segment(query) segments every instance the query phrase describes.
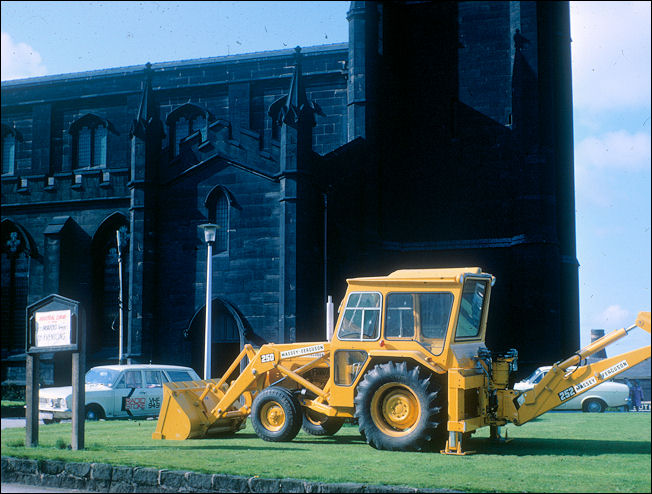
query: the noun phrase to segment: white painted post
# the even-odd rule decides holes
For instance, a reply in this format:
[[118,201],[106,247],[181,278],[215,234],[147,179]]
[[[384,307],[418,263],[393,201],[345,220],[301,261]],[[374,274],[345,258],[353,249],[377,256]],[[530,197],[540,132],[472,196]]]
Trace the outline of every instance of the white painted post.
[[333,336],[334,328],[334,305],[332,301],[332,296],[329,295],[326,306],[326,335],[327,341],[331,341]]
[[205,359],[204,370],[204,379],[211,379],[211,350],[212,316],[212,248],[213,242],[207,242],[208,247],[207,252],[207,269],[206,292],[206,305],[205,344],[204,361]]
[[119,349],[118,362],[120,365],[124,364],[123,357],[123,327],[124,323],[123,316],[123,284],[122,261],[122,250],[120,230],[116,230],[117,245],[118,263],[119,285]]

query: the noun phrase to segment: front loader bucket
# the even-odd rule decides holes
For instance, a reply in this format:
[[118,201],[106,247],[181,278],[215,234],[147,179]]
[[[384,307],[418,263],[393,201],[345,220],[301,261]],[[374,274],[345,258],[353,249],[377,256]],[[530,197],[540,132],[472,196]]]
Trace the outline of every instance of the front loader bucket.
[[[166,383],[163,386],[164,395],[156,429],[152,435],[152,439],[185,440],[183,439],[201,438],[238,431],[242,427],[246,419],[246,413],[217,420],[210,412],[217,403],[213,393],[208,393],[202,401],[201,396],[208,384],[217,384],[218,380],[207,380]],[[233,406],[231,410],[238,410]]]

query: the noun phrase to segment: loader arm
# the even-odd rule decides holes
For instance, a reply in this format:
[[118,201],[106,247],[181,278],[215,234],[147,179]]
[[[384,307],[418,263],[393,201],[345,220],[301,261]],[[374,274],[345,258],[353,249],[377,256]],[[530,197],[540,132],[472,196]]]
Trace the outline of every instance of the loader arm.
[[563,361],[555,363],[547,374],[530,390],[523,392],[512,390],[500,391],[498,415],[518,425],[522,425],[574,397],[610,379],[650,357],[651,353],[650,345],[630,351],[589,364],[579,365],[586,358],[625,336],[637,326],[650,334],[650,312],[640,312],[636,323],[628,328],[614,331],[593,342]]
[[[206,437],[227,432],[234,432],[241,427],[251,411],[252,401],[256,394],[264,388],[273,384],[272,378],[277,379],[277,383],[288,379],[300,387],[312,392],[321,400],[325,400],[327,391],[315,385],[301,375],[319,365],[326,365],[330,357],[330,342],[309,344],[304,343],[284,344],[266,344],[256,351],[248,343],[220,380],[214,379],[185,382],[165,383],[163,387],[164,395],[156,429],[152,436],[153,439],[168,439],[179,440]],[[229,382],[231,376],[245,358],[249,361],[238,377]],[[316,403],[315,408],[326,409],[327,414],[335,414],[330,408]]]

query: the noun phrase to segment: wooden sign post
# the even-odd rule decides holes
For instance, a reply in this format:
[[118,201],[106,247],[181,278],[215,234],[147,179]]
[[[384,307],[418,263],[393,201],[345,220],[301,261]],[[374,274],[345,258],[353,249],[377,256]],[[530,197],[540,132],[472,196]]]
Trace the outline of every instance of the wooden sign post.
[[39,354],[66,351],[72,351],[72,436],[71,446],[73,450],[84,449],[85,391],[85,317],[80,303],[56,294],[53,294],[27,307],[26,365],[26,447],[34,447],[38,445],[39,397]]

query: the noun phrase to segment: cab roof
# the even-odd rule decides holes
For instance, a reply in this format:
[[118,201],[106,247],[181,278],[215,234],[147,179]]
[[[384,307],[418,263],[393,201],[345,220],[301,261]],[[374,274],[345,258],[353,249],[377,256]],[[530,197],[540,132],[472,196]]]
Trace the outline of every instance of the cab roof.
[[386,276],[380,277],[364,277],[347,279],[347,282],[381,282],[404,281],[447,281],[447,282],[460,280],[461,275],[478,275],[483,273],[481,267],[462,267],[460,268],[412,269],[405,269],[395,271]]

